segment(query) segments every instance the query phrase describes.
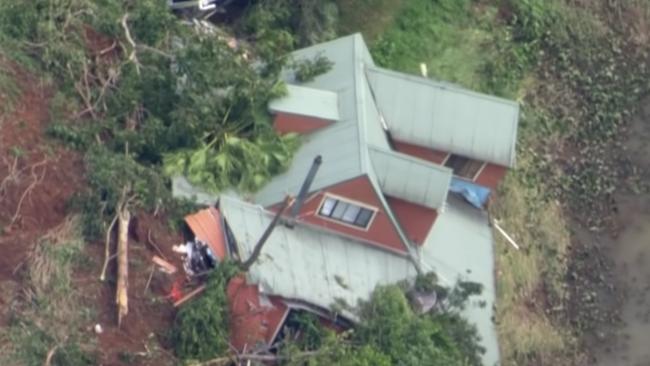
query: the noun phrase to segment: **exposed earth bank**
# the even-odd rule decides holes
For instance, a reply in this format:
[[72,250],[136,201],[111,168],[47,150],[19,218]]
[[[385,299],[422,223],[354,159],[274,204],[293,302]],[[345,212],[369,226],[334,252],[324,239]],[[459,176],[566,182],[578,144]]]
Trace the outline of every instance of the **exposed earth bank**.
[[[53,90],[47,84],[16,65],[0,60],[0,65],[11,69],[16,79],[15,100],[3,100],[0,95],[0,356],[6,356],[6,337],[13,318],[20,316],[21,304],[30,289],[26,286],[24,268],[29,255],[38,239],[66,220],[71,210],[69,206],[74,195],[82,191],[85,185],[83,156],[81,152],[72,151],[47,136]],[[110,267],[107,281],[101,283],[99,275],[104,256],[103,242],[87,243],[83,251],[83,265],[79,265],[71,276],[75,291],[80,295],[80,301],[72,311],[91,314],[77,331],[81,334],[96,358],[97,365],[125,365],[129,364],[162,366],[175,364],[175,359],[168,350],[159,346],[168,347],[167,336],[174,317],[174,309],[166,296],[169,290],[169,278],[152,274],[151,257],[156,253],[148,242],[155,242],[164,255],[178,267],[181,262],[170,247],[182,241],[180,234],[169,229],[167,216],[161,215],[156,216],[139,211],[133,213],[132,230],[129,247],[129,315],[121,328],[116,327],[114,263]],[[96,323],[103,327],[101,335],[93,332]]]

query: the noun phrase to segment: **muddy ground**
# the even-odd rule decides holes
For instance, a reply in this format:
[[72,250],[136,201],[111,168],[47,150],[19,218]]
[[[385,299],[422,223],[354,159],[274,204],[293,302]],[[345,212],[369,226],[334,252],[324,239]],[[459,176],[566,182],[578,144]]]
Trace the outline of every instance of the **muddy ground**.
[[[0,100],[0,333],[8,325],[16,303],[28,289],[24,288],[24,278],[21,269],[28,254],[38,239],[50,230],[63,222],[70,213],[69,203],[74,194],[85,189],[83,154],[69,149],[48,137],[46,132],[50,119],[50,102],[54,91],[46,84],[16,65],[0,60],[13,70],[18,89],[16,101]],[[171,251],[171,246],[182,241],[180,233],[170,232],[167,217],[134,212],[137,224],[133,225],[129,253],[129,313],[120,329],[116,325],[114,266],[110,266],[108,280],[100,283],[99,276],[104,256],[103,242],[87,243],[84,254],[89,264],[75,271],[72,280],[82,298],[78,311],[89,311],[93,317],[79,330],[91,345],[95,343],[98,365],[167,365],[175,363],[169,349],[168,337],[175,313],[168,295],[172,280],[156,274],[148,285],[152,267],[151,257],[157,252],[148,242],[154,241],[166,257],[180,268],[180,259]],[[96,323],[102,325],[103,332],[97,335],[92,330]],[[4,346],[0,339],[0,351]]]
[[620,325],[604,329],[600,333],[603,343],[595,352],[597,366],[650,366],[650,193],[647,188],[650,178],[650,97],[640,105],[638,116],[634,118],[628,132],[625,155],[633,164],[642,184],[638,189],[621,188],[616,197],[617,204],[616,221],[621,230],[613,235],[600,238],[606,255],[612,260],[613,265],[612,270],[613,280],[621,292],[620,305],[618,312],[621,321]]

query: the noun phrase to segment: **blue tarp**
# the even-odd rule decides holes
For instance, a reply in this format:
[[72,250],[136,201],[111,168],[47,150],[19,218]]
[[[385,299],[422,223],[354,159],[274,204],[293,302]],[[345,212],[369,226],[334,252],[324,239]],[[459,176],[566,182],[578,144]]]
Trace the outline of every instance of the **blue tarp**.
[[453,177],[451,181],[450,187],[450,191],[459,194],[468,202],[477,208],[482,209],[486,203],[489,197],[491,191],[487,188],[465,180]]

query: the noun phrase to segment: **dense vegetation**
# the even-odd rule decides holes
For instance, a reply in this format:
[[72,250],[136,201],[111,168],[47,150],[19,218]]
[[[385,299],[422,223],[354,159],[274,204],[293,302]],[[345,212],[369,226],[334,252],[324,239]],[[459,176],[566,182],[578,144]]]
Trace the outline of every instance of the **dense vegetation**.
[[365,365],[444,365],[449,366],[460,365],[482,365],[480,357],[482,350],[477,344],[478,340],[476,330],[457,314],[457,308],[423,314],[418,314],[413,311],[403,288],[394,285],[376,288],[369,301],[360,305],[360,322],[349,332],[338,335],[315,322],[304,321],[302,337],[294,342],[288,342],[281,350],[281,354],[287,358],[287,365],[301,365],[305,364],[313,366],[338,365],[354,366]]
[[229,187],[251,192],[287,166],[298,143],[295,136],[278,137],[272,130],[266,106],[271,98],[282,95],[284,89],[277,73],[287,62],[292,39],[287,33],[269,32],[268,39],[261,40],[253,54],[242,45],[228,46],[229,37],[216,28],[183,24],[158,0],[130,2],[116,0],[97,2],[85,0],[61,1],[42,0],[28,3],[0,3],[0,32],[2,51],[49,75],[60,91],[54,99],[51,134],[70,145],[87,151],[86,161],[91,191],[78,198],[78,204],[88,213],[87,234],[96,236],[102,227],[102,217],[110,217],[125,187],[130,187],[128,194],[133,205],[149,209],[162,208],[172,211],[177,205],[170,197],[161,168],[163,162],[167,174],[186,174],[189,179],[214,191]]
[[176,355],[183,359],[208,360],[227,353],[229,349],[228,345],[229,329],[229,316],[226,292],[228,281],[237,274],[238,268],[234,263],[224,262],[210,273],[205,292],[196,300],[181,308],[177,315],[172,334],[172,339]]

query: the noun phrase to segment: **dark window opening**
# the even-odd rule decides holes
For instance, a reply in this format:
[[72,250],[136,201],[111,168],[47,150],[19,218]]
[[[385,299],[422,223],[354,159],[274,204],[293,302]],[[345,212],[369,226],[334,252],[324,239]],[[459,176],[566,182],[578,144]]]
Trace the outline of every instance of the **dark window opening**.
[[447,160],[444,165],[452,169],[454,175],[472,180],[480,170],[484,164],[483,162],[467,158],[457,155],[451,154]]
[[375,211],[355,204],[330,197],[326,197],[319,211],[319,215],[326,217],[352,225],[357,226],[362,228],[366,228],[370,222],[373,216]]
[[239,253],[236,239],[227,221],[228,220],[223,219],[223,223],[225,228],[226,240],[226,241],[229,251],[230,254],[234,259],[239,260],[241,259]]
[[288,339],[295,341],[304,349],[316,349],[320,348],[321,336],[322,329],[325,328],[336,331],[352,328],[352,323],[345,319],[339,316],[329,317],[326,312],[314,312],[295,308],[291,308],[284,322],[275,338],[271,341],[273,345],[270,350],[273,353],[277,353],[279,344]]

